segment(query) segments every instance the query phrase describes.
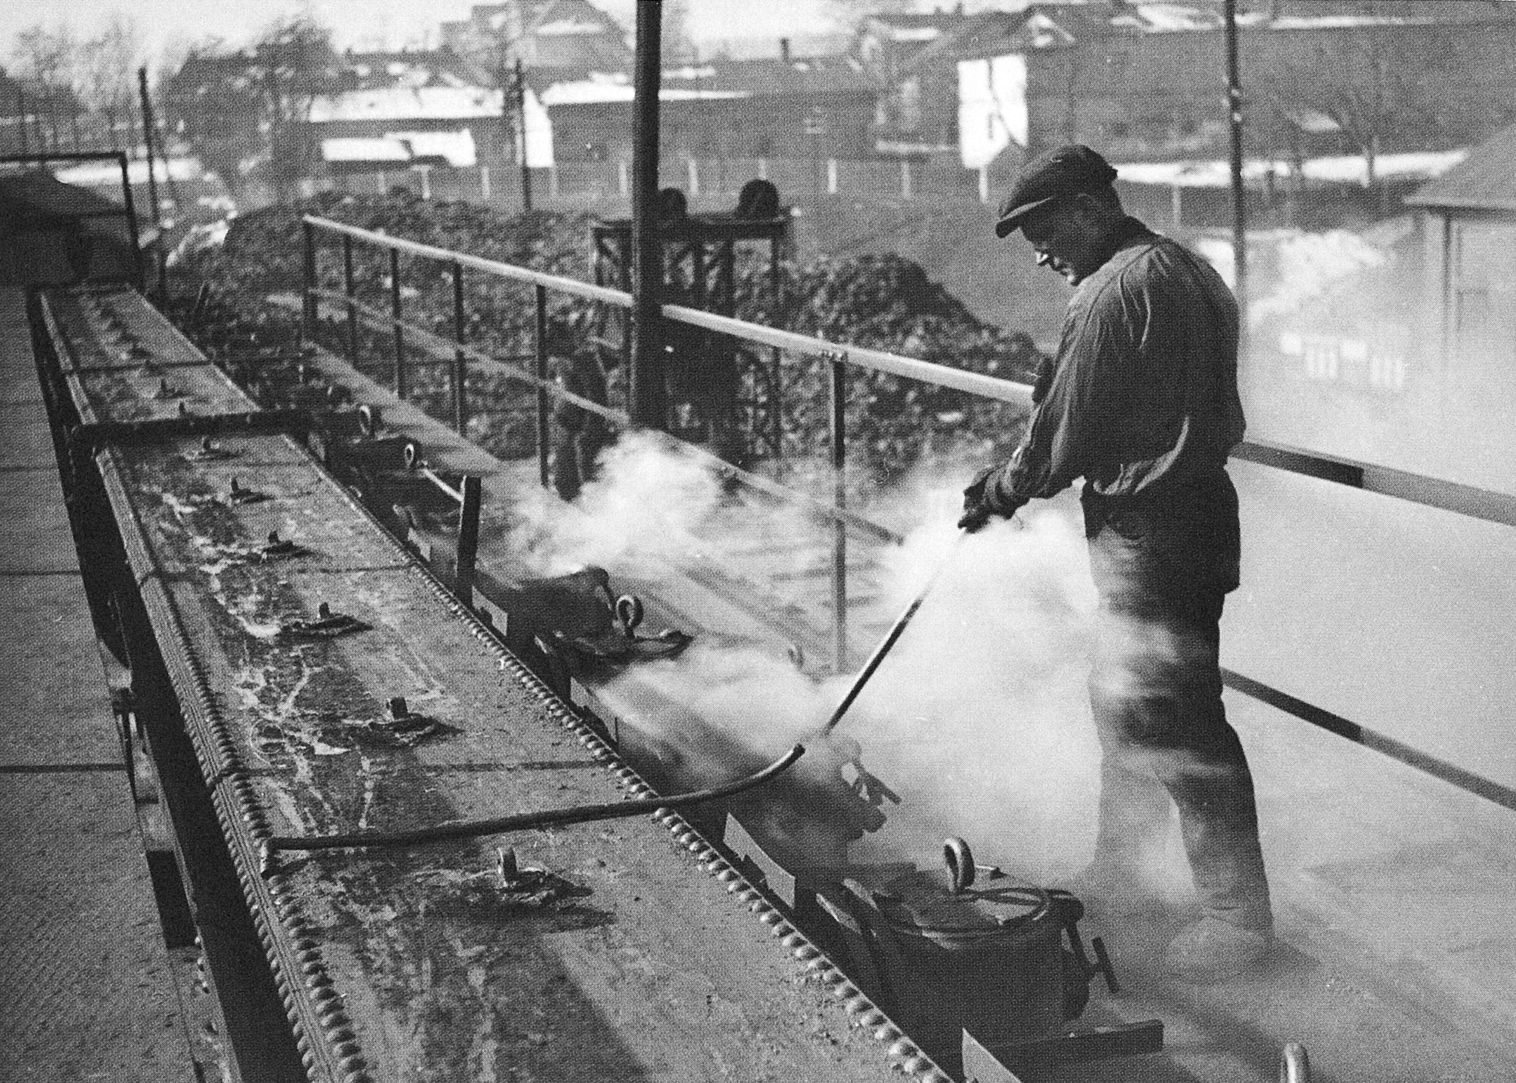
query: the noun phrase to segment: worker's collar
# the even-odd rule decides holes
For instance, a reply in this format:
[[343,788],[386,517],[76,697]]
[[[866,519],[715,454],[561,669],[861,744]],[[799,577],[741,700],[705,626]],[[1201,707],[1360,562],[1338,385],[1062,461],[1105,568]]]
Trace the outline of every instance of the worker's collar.
[[1114,225],[1097,250],[1096,261],[1090,273],[1092,274],[1107,263],[1115,254],[1131,240],[1147,235],[1151,235],[1152,231],[1140,220],[1128,215]]

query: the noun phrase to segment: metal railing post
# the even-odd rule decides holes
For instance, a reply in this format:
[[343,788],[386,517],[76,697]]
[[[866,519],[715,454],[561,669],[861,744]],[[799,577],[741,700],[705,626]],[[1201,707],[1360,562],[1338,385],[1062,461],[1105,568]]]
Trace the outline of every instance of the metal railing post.
[[359,354],[358,323],[355,295],[354,255],[353,238],[349,235],[343,235],[343,262],[344,292],[347,298],[348,353],[350,362],[357,365]]
[[[112,156],[117,163],[121,174],[123,190],[123,202],[133,256],[136,285],[139,291],[145,291],[145,270],[143,264],[139,230],[130,179],[128,162],[124,152],[115,152]],[[26,155],[24,107],[21,115],[23,142],[23,156]]]
[[[834,505],[839,510],[845,510],[847,502],[845,480],[846,440],[845,410],[847,393],[845,352],[824,354],[829,367],[828,376],[831,460],[834,484]],[[832,588],[833,622],[833,666],[836,673],[846,672],[848,665],[847,630],[847,598],[846,531],[844,522],[839,518],[833,518]]]
[[[540,284],[535,286],[535,374],[540,382],[549,379],[549,361],[547,343],[547,289]],[[549,396],[543,385],[539,384],[536,393],[536,427],[540,482],[543,487],[550,485],[549,452]]]
[[482,480],[479,476],[465,475],[460,482],[461,497],[460,525],[456,554],[454,592],[466,607],[472,607],[482,501]]
[[392,327],[395,356],[394,364],[395,390],[396,396],[403,400],[407,397],[408,385],[404,354],[404,334],[400,323],[402,316],[402,305],[399,272],[399,253],[397,248],[390,248],[391,306],[393,321]]
[[468,416],[466,380],[466,353],[462,347],[465,341],[465,322],[463,280],[463,269],[461,263],[455,262],[452,269],[454,321],[455,340],[460,347],[455,351],[452,376],[452,403],[454,428],[460,435],[465,432]]
[[302,337],[305,342],[313,342],[316,318],[316,264],[314,228],[309,222],[303,222],[302,226],[303,234],[303,286],[302,309]]

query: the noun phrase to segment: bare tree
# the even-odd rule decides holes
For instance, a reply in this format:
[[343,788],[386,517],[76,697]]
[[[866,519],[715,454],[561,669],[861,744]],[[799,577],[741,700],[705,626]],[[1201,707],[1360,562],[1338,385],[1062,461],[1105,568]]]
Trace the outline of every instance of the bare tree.
[[75,68],[78,60],[78,51],[71,29],[65,24],[59,24],[50,30],[39,22],[17,33],[12,51],[22,81],[30,83],[38,100],[34,104],[34,111],[47,117],[51,150],[61,147],[59,107],[77,109],[77,98],[74,91]]
[[1264,136],[1291,138],[1287,126],[1314,112],[1330,119],[1364,161],[1367,184],[1372,188],[1379,180],[1378,157],[1387,150],[1440,147],[1457,140],[1485,138],[1516,106],[1508,79],[1516,70],[1510,55],[1516,48],[1516,24],[1495,22],[1476,31],[1447,25],[1416,28],[1414,32],[1390,26],[1346,28],[1323,38],[1309,57],[1276,56],[1256,66],[1260,74],[1251,98],[1264,107],[1252,116]]
[[301,179],[310,175],[320,158],[308,121],[314,98],[335,88],[336,72],[329,31],[305,15],[273,23],[250,48],[225,53],[216,47],[192,50],[177,71],[164,83],[166,104],[174,126],[190,144],[197,156],[235,193],[247,176],[256,175],[268,179],[279,202],[289,201]]
[[689,0],[665,0],[662,6],[662,17],[661,30],[663,55],[668,61],[678,62],[691,61],[695,54],[695,49],[689,28]]
[[259,98],[267,139],[268,158],[266,170],[279,202],[288,202],[299,180],[310,175],[321,156],[308,122],[315,97],[335,88],[335,64],[330,31],[306,15],[301,15],[274,23],[254,47],[254,85]]
[[118,13],[112,16],[100,33],[84,42],[80,52],[80,90],[85,104],[101,118],[106,130],[106,147],[118,147],[123,139],[127,147],[139,145],[134,75],[140,63],[141,49],[139,32],[135,21]]

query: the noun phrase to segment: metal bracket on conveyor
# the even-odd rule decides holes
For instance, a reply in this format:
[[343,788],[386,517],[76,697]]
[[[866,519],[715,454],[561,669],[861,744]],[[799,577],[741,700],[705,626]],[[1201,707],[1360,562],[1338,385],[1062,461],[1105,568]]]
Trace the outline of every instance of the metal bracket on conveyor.
[[186,437],[234,434],[288,433],[304,434],[318,423],[318,415],[310,410],[300,409],[261,410],[212,414],[195,414],[187,412],[182,401],[179,416],[132,421],[100,421],[79,424],[69,431],[69,442],[74,448],[95,451],[108,444],[139,444],[164,442]]
[[263,502],[271,499],[268,493],[257,490],[245,488],[241,486],[237,477],[233,476],[230,480],[229,489],[224,501],[229,505],[237,506]]
[[257,554],[264,560],[301,556],[308,554],[312,551],[292,540],[282,538],[277,531],[271,531],[267,536],[267,542],[257,550]]
[[348,614],[335,613],[328,603],[323,602],[318,605],[317,617],[312,620],[298,618],[281,624],[280,635],[292,639],[328,639],[372,629],[370,624]]
[[520,613],[525,623],[541,630],[531,638],[538,650],[564,671],[560,676],[573,676],[592,666],[623,666],[632,662],[677,657],[694,639],[679,628],[665,628],[654,636],[638,636],[637,630],[643,620],[643,601],[636,595],[613,595],[609,575],[603,567],[592,566],[551,579],[533,579],[520,586]]
[[1067,937],[1068,945],[1077,967],[1080,980],[1086,982],[1098,975],[1102,975],[1110,993],[1114,995],[1121,991],[1102,937],[1093,937],[1090,942],[1096,961],[1091,962],[1078,928],[1078,923],[1085,915],[1085,907],[1078,898],[1066,890],[1052,887],[1048,892]]

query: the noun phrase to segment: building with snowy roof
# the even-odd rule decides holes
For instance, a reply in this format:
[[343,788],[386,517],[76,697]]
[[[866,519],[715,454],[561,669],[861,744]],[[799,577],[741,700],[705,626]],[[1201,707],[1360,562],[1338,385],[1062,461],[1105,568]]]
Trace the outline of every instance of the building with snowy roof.
[[[663,70],[660,94],[660,140],[664,158],[860,158],[872,155],[869,133],[876,92],[855,59],[838,56],[803,58],[786,55],[748,61],[718,58]],[[556,161],[631,159],[633,86],[627,75],[596,75],[581,80],[555,83],[542,92],[542,101],[551,119]]]
[[[919,111],[919,142],[942,144],[951,129],[965,168],[997,163],[1012,169],[1026,154],[1062,142],[1083,142],[1130,160],[1204,156],[1226,146],[1224,23],[1220,6],[1212,3],[1041,3],[981,14],[953,28],[912,58],[882,101],[881,112],[898,100],[895,116],[910,118],[909,100],[938,101],[937,112]],[[1437,114],[1436,136],[1450,146],[1487,136],[1491,118],[1515,107],[1516,5],[1355,5],[1274,3],[1246,7],[1238,17],[1241,69],[1250,138],[1264,154],[1298,157],[1336,152],[1446,149],[1425,145],[1434,128],[1416,119]],[[956,69],[956,87],[929,95],[925,89],[945,64]],[[944,102],[953,103],[951,123],[944,115]]]

